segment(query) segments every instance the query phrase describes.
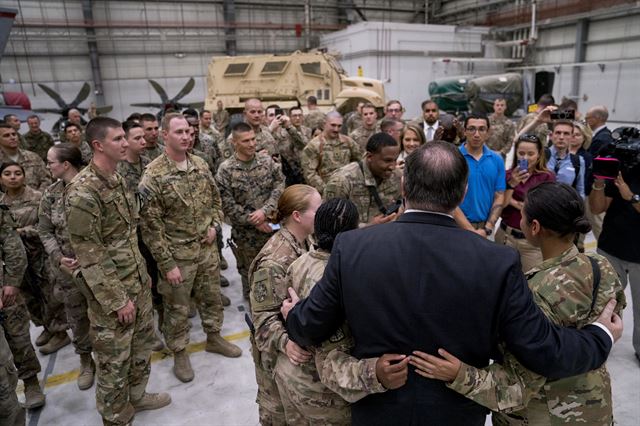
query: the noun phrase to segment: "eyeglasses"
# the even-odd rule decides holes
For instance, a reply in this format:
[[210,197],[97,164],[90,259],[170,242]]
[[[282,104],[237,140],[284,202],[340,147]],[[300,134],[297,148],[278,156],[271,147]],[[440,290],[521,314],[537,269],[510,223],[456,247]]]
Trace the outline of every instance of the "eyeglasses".
[[481,133],[485,133],[488,129],[485,127],[478,127],[470,126],[472,127],[468,127],[464,130],[472,134],[477,132]]
[[399,112],[402,110],[398,108],[388,108],[387,111],[390,112]]
[[539,139],[536,135],[530,134],[523,134],[517,139],[520,141],[526,141],[530,142],[539,143]]

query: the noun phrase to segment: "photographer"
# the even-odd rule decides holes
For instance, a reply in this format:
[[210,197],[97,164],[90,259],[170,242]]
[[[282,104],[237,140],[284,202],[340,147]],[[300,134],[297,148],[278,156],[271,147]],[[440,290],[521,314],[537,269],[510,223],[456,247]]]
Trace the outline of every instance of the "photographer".
[[594,214],[607,213],[604,219],[602,231],[598,240],[598,252],[607,257],[620,277],[622,283],[626,288],[627,282],[631,285],[631,295],[633,303],[633,345],[636,357],[640,362],[640,243],[640,177],[640,164],[636,164],[626,168],[613,180],[595,179],[589,198],[590,208]]

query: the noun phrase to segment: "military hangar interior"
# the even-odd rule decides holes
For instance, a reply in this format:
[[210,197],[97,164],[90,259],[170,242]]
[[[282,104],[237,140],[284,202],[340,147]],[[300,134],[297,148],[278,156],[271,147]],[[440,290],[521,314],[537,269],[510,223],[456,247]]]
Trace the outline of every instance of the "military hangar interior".
[[[239,86],[224,79],[253,60],[254,55],[289,55],[299,50],[334,59],[308,60],[302,74],[324,79],[327,90],[291,95],[285,109],[313,94],[330,106],[348,86],[331,83],[331,70],[340,70],[352,77],[364,77],[381,81],[384,86],[382,104],[391,99],[400,99],[406,108],[405,118],[420,117],[420,102],[438,95],[437,88],[447,84],[466,86],[469,81],[483,76],[516,74],[521,100],[512,113],[522,117],[542,93],[551,93],[558,102],[565,97],[575,101],[581,112],[601,103],[609,108],[609,127],[638,126],[640,119],[637,97],[640,92],[640,4],[634,0],[581,1],[577,0],[366,0],[332,1],[308,0],[297,2],[231,0],[139,1],[62,0],[4,0],[0,6],[3,26],[0,72],[4,98],[3,115],[10,112],[9,92],[27,96],[26,110],[41,111],[42,128],[48,132],[71,107],[79,107],[84,115],[93,106],[120,121],[135,112],[155,114],[168,104],[203,106],[214,111],[218,98],[241,106],[244,99],[275,89],[246,82]],[[230,267],[222,273],[232,284],[222,290],[232,301],[226,309],[222,336],[243,348],[242,358],[230,359],[204,352],[204,336],[198,317],[192,319],[190,353],[197,378],[186,385],[172,375],[169,351],[153,353],[149,390],[170,392],[173,402],[168,408],[136,414],[136,424],[258,425],[255,379],[245,314],[248,308],[230,248],[223,248]],[[48,402],[42,409],[28,411],[28,425],[100,425],[94,390],[79,392],[75,382],[79,370],[73,348],[70,344],[52,355],[38,355],[43,369],[39,376]],[[631,345],[632,303],[627,287],[627,307],[624,312],[625,334],[613,348],[607,365],[611,375],[615,423],[622,425],[640,425],[640,370]],[[275,57],[262,68],[262,73],[277,75],[290,65]],[[216,60],[231,56],[239,69],[225,65],[224,72],[216,74]],[[586,251],[594,251],[597,243],[590,233],[586,240]],[[33,341],[41,330],[31,325]],[[224,225],[225,241],[231,227]]]

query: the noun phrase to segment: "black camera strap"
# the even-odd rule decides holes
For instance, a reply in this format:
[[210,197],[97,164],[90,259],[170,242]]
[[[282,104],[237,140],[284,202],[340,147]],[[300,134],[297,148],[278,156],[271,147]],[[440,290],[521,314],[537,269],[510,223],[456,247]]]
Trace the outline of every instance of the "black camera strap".
[[[382,201],[375,186],[370,186],[365,184],[370,194],[370,195],[374,200],[380,212],[384,215],[386,215],[387,211],[387,210]],[[364,177],[365,173],[364,172],[364,166],[362,161],[358,161],[358,164],[362,172]]]

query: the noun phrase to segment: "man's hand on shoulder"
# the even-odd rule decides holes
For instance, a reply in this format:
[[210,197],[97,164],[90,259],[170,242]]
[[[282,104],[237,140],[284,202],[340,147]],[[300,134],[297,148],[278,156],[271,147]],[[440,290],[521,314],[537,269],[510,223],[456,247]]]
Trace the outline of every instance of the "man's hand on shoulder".
[[607,304],[598,318],[596,322],[604,326],[611,334],[615,343],[622,336],[623,328],[623,324],[622,319],[619,315],[614,312],[617,302],[615,299],[611,299]]
[[283,317],[286,322],[288,314],[293,307],[300,301],[299,297],[293,288],[289,287],[288,292],[290,297],[284,300],[280,310]]
[[408,366],[410,358],[405,355],[399,354],[383,354],[376,362],[376,375],[379,382],[387,389],[396,389],[401,387],[406,383],[408,375]]

